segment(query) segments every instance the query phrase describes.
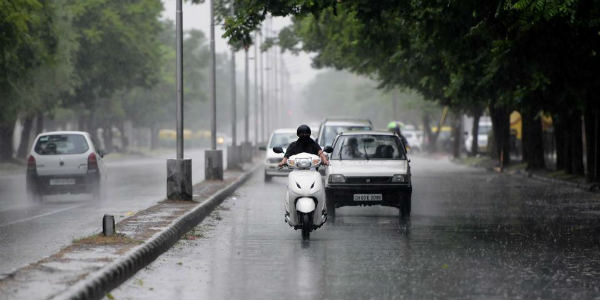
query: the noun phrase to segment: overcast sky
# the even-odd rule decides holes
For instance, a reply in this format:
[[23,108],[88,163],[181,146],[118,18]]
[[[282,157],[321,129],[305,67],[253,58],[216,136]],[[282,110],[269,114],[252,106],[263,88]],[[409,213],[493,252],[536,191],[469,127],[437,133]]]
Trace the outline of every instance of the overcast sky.
[[[287,52],[284,55],[284,62],[291,75],[290,80],[296,92],[300,91],[303,85],[310,81],[319,71],[311,68],[310,63],[311,61],[309,55],[303,53],[297,56],[291,54]],[[183,24],[184,30],[193,29],[198,29],[203,31],[208,39],[209,38],[210,22],[209,0],[202,4],[192,4],[184,1],[183,6]],[[215,25],[215,43],[217,52],[229,52],[226,40],[222,38],[223,32],[219,25]],[[162,17],[168,19],[175,20],[175,16],[176,0],[162,0],[164,4],[165,9]],[[291,24],[289,18],[280,18],[273,18],[273,29],[278,31],[285,26]],[[243,51],[239,51],[236,56],[236,66],[239,72],[243,72]],[[253,63],[249,62],[251,67],[250,71],[251,81],[253,74]],[[253,50],[251,47],[249,55],[253,56]]]

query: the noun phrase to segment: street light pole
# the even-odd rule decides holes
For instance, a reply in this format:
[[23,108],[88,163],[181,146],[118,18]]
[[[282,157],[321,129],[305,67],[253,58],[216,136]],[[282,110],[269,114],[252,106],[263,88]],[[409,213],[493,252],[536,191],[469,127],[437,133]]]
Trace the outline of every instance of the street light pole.
[[258,57],[258,53],[257,49],[258,45],[258,34],[255,30],[254,41],[254,79],[254,122],[254,131],[255,145],[258,145],[259,141],[259,114],[258,84]]
[[216,133],[217,129],[216,114],[216,70],[215,47],[214,9],[214,0],[210,0],[209,4],[210,6],[210,68],[209,81],[210,89],[211,111],[211,150],[205,151],[205,179],[210,180],[223,180],[223,159],[221,150],[217,150]]
[[[260,107],[261,121],[261,140],[262,142],[266,142],[266,132],[265,113],[264,84],[265,86],[264,77],[264,55],[263,51],[260,51],[260,83],[261,81],[260,95],[261,109]],[[261,27],[261,31],[259,34],[261,38],[261,42],[260,43],[262,46],[263,42],[263,38],[262,29]]]
[[244,89],[245,87],[244,116],[244,131],[245,129],[244,136],[245,140],[244,141],[246,144],[250,142],[249,137],[249,58],[248,56],[249,52],[249,48],[245,46],[245,82]]
[[[232,169],[239,169],[239,160],[240,152],[237,146],[237,95],[236,72],[236,64],[235,49],[233,45],[231,45],[231,58],[230,67],[231,79],[230,83],[231,99],[231,128],[232,144],[228,147],[227,156],[227,168],[231,170]],[[232,16],[235,14],[235,10],[233,1],[230,8],[230,12]]]
[[182,0],[176,0],[176,85],[177,89],[176,94],[176,159],[167,159],[167,199],[192,200],[193,193],[191,178],[192,163],[191,159],[184,159],[183,156],[183,105],[183,31]]

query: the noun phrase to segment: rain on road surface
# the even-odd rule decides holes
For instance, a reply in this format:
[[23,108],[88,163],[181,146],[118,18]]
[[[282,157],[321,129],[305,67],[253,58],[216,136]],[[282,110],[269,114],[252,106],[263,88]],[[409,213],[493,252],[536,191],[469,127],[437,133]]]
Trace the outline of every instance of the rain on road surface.
[[[29,202],[25,194],[25,175],[22,171],[12,175],[0,175],[0,275],[54,253],[63,247],[71,243],[73,239],[87,236],[101,230],[101,220],[105,213],[115,215],[116,221],[136,211],[147,208],[166,197],[166,158],[175,156],[173,155],[158,157],[112,159],[110,154],[105,159],[108,177],[106,194],[103,201],[98,202],[91,200],[89,195],[54,195],[46,197],[41,203]],[[203,180],[204,168],[203,150],[189,150],[185,154],[193,159],[193,182]]]
[[527,179],[456,165],[444,159],[439,160],[417,157],[412,162],[414,192],[412,224],[408,232],[400,230],[397,221],[397,209],[376,207],[340,208],[335,224],[329,223],[311,234],[310,242],[302,242],[299,231],[291,230],[283,220],[284,178],[276,178],[270,183],[263,183],[262,173],[257,173],[194,231],[198,239],[188,238],[180,241],[170,250],[110,294],[116,299],[414,299],[458,298],[477,299],[519,298],[528,299],[592,299],[600,297],[600,253],[598,245],[600,197],[596,194]]

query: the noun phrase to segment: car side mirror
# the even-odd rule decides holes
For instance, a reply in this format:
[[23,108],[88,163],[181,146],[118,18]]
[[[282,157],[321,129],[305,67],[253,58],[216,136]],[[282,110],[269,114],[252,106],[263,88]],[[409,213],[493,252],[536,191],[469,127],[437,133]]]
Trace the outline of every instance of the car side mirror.
[[333,148],[330,146],[326,146],[323,151],[327,153],[331,153],[333,152]]
[[273,147],[273,152],[281,154],[282,152],[283,154],[283,150],[282,147]]
[[108,153],[106,153],[102,150],[97,150],[98,155],[102,158],[107,154]]
[[261,151],[266,151],[266,146],[260,146],[257,148]]

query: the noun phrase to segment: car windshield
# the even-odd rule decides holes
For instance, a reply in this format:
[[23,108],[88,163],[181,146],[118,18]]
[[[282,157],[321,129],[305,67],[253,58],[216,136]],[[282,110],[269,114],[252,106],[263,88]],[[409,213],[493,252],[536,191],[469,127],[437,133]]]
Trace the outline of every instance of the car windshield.
[[369,130],[373,129],[369,126],[337,126],[332,125],[328,126],[325,126],[322,140],[319,140],[319,145],[324,146],[332,145],[332,144],[336,136],[341,133],[345,132],[356,131]]
[[480,135],[486,135],[491,131],[492,127],[491,125],[480,125],[478,133]]
[[55,135],[45,135],[40,137],[37,142],[34,149],[35,152],[41,155],[52,155],[75,154],[79,154],[84,153],[89,150],[89,146],[86,140],[83,135],[77,134],[59,134]]
[[278,147],[286,148],[289,144],[297,139],[297,137],[295,133],[274,133],[271,139],[269,146],[269,148]]
[[405,160],[406,156],[403,148],[400,144],[400,140],[396,136],[386,135],[350,135],[346,136],[340,136],[336,142],[333,151],[330,159],[337,160]]

